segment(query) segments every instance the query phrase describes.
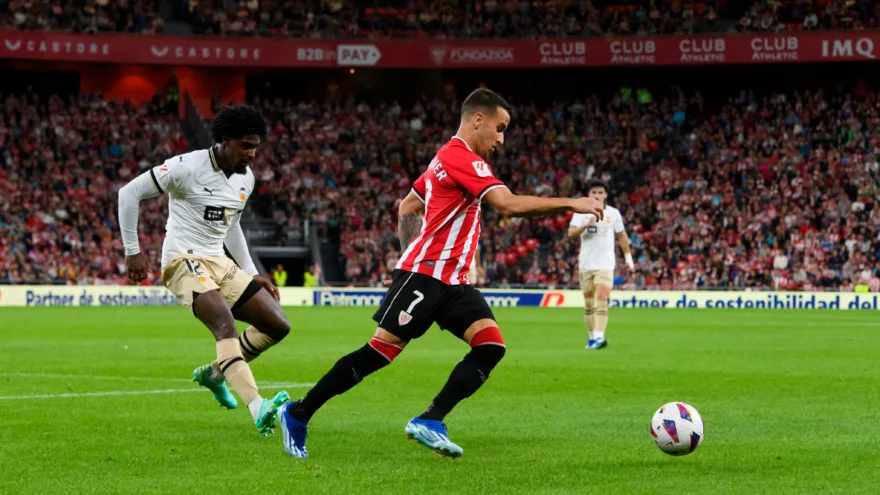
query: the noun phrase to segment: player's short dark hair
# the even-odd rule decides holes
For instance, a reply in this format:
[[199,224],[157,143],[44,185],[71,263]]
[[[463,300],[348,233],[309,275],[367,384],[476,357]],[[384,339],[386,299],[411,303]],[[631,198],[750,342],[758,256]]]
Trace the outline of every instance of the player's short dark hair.
[[482,112],[488,115],[494,115],[499,107],[504,108],[512,117],[513,113],[513,108],[506,100],[496,93],[486,88],[478,88],[469,95],[462,104],[461,111],[462,117],[473,114],[477,112]]
[[592,179],[587,183],[586,190],[587,194],[594,188],[600,188],[604,189],[605,193],[608,194],[609,192],[609,186],[604,181],[597,179]]
[[214,142],[219,143],[226,139],[239,139],[247,136],[258,135],[261,140],[265,140],[267,135],[267,124],[261,112],[255,108],[249,105],[232,105],[223,108],[217,113],[211,127],[211,134]]

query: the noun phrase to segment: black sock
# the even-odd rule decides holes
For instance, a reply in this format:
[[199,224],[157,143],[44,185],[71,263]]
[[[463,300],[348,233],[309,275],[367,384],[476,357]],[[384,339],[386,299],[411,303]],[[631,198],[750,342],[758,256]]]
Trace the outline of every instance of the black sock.
[[462,400],[470,396],[479,389],[488,378],[491,371],[505,355],[505,347],[497,345],[487,345],[483,344],[475,347],[457,364],[443,388],[425,412],[418,417],[422,419],[442,421],[449,412]]
[[293,418],[305,422],[309,421],[314,413],[329,400],[335,396],[345,392],[353,387],[368,375],[389,364],[388,359],[367,344],[365,346],[339,359],[327,374],[323,376],[304,398],[290,408],[289,412]]

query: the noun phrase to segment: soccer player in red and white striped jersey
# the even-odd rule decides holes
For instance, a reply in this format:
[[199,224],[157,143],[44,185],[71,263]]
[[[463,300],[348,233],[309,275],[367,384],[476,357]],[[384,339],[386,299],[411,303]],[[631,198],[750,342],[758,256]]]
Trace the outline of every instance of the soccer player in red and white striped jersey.
[[409,244],[398,263],[396,269],[423,274],[437,279],[446,284],[456,285],[469,283],[467,277],[480,235],[481,200],[493,189],[506,187],[499,179],[495,178],[488,164],[469,147],[468,143],[457,135],[440,149],[425,173],[415,181],[411,195],[417,198],[425,212],[425,225],[418,236]]
[[406,435],[442,455],[459,457],[464,450],[449,440],[443,418],[462,400],[476,392],[505,354],[504,342],[493,313],[480,292],[470,284],[468,276],[479,238],[482,202],[509,216],[530,217],[564,212],[587,213],[603,218],[604,204],[593,198],[545,198],[515,195],[495,176],[486,160],[504,141],[504,133],[509,124],[511,108],[499,95],[487,89],[477,89],[462,105],[460,126],[455,136],[441,148],[424,173],[415,181],[413,189],[400,205],[398,233],[404,252],[396,266],[391,285],[374,319],[379,325],[372,339],[361,348],[340,359],[303,399],[283,406],[281,416],[286,451],[294,457],[307,457],[305,442],[308,420],[327,400],[350,389],[368,375],[391,363],[410,341],[422,336],[434,322],[468,344],[471,350],[454,368],[445,385],[424,413],[412,419],[405,427]]

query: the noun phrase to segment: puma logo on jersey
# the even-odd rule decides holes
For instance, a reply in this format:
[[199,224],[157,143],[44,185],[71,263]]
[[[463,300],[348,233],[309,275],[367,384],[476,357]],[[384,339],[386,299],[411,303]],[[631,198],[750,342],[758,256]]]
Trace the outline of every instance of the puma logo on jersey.
[[212,189],[204,188],[203,187],[204,191],[208,192],[212,197],[213,195],[213,191],[217,189],[216,188]]

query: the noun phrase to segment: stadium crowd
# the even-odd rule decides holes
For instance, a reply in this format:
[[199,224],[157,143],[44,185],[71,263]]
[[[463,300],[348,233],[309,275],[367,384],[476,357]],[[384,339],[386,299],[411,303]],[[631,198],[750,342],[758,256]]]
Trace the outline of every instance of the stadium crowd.
[[252,0],[245,2],[232,2],[217,0],[179,0],[178,17],[192,24],[198,33],[229,36],[286,36],[320,38],[386,38],[519,38],[689,34],[716,32],[770,32],[821,29],[862,29],[879,27],[880,7],[876,2],[865,0],[754,1],[749,8],[747,2],[656,0],[626,2],[580,1],[516,1],[480,0],[472,2],[460,2],[456,0],[413,0],[403,3],[360,8],[345,0],[284,2],[269,0]]
[[164,32],[164,21],[158,13],[156,0],[0,0],[0,28],[14,28],[26,30],[48,30],[80,33],[121,32],[148,34],[159,34]]
[[[592,177],[611,184],[611,204],[622,210],[639,269],[633,275],[618,269],[618,284],[624,287],[673,288],[751,288],[851,290],[860,285],[880,291],[880,209],[876,205],[880,184],[880,99],[863,87],[858,94],[795,93],[759,96],[743,91],[717,111],[706,111],[702,97],[675,89],[638,102],[626,95],[603,99],[594,96],[541,109],[533,104],[518,104],[518,114],[492,164],[496,174],[516,192],[544,196],[578,196]],[[16,283],[58,278],[73,283],[121,283],[123,259],[116,224],[116,190],[128,179],[188,147],[176,120],[159,101],[138,108],[87,96],[72,99],[5,96],[0,114],[0,278]],[[258,153],[254,168],[258,183],[251,205],[259,213],[275,220],[282,230],[310,220],[324,237],[337,240],[349,284],[379,285],[388,280],[400,253],[396,233],[396,207],[416,177],[457,126],[457,101],[424,100],[407,109],[393,102],[374,107],[353,101],[318,104],[254,98],[270,123],[269,141]],[[503,218],[486,207],[481,242],[481,283],[492,286],[576,286],[577,243],[566,238],[568,216],[528,220]],[[144,203],[142,244],[157,258],[160,248],[165,198]]]
[[327,38],[347,38],[422,37],[468,39],[487,38],[519,38],[686,34],[717,32],[772,32],[823,29],[861,29],[878,27],[880,5],[870,0],[754,1],[749,8],[748,2],[657,0],[622,2],[579,0],[566,1],[488,0],[461,2],[454,0],[417,0],[360,8],[345,0],[295,1],[254,0],[235,2],[216,0],[179,0],[179,17],[192,24],[198,33],[229,36],[269,36]]
[[253,0],[238,2],[215,0],[179,0],[179,17],[192,24],[198,33],[218,35],[245,36],[336,38],[422,37],[468,39],[489,38],[520,38],[684,34],[716,32],[771,32],[822,29],[861,29],[878,27],[880,8],[876,2],[865,0],[754,1],[749,8],[747,2],[656,0],[626,2],[527,0],[460,2],[456,0],[413,0],[403,3],[361,8],[343,0],[321,1],[294,1]]
[[[57,95],[44,99],[35,94],[21,95],[0,95],[0,255],[0,283],[126,284],[123,274],[124,259],[117,221],[116,195],[121,185],[166,158],[186,150],[188,145],[176,118],[159,98],[139,108],[116,102],[106,102],[100,95],[63,98]],[[160,253],[167,201],[163,197],[142,203],[142,246],[153,254]],[[148,283],[156,282],[157,272]]]
[[[316,38],[404,38],[421,37],[462,39],[572,37],[680,34],[720,32],[773,32],[824,29],[877,29],[880,18],[880,3],[870,0],[801,0],[740,2],[725,0],[656,0],[621,2],[594,0],[543,1],[511,0],[480,0],[469,2],[454,0],[410,0],[406,2],[383,2],[380,6],[362,7],[345,0],[174,0],[174,19],[190,24],[194,33],[223,36],[301,37]],[[151,34],[164,32],[164,19],[158,14],[158,0],[0,0],[0,26],[32,30],[55,30],[90,33],[103,32],[127,32]]]
[[[613,204],[623,211],[638,262],[638,273],[618,279],[627,287],[706,288],[850,289],[861,283],[877,290],[880,278],[880,210],[874,206],[880,183],[880,146],[878,100],[872,95],[827,95],[820,92],[759,97],[744,91],[713,116],[703,117],[703,101],[698,93],[687,97],[677,89],[644,105],[620,96],[604,101],[595,97],[547,108],[523,107],[492,164],[496,174],[517,192],[538,195],[577,196],[590,178],[600,178],[613,185]],[[396,204],[456,125],[455,102],[423,101],[406,110],[393,103],[374,108],[351,101],[338,106],[257,100],[272,123],[269,151],[258,160],[261,209],[283,224],[310,218],[327,232],[339,235],[350,282],[377,286],[387,279],[399,256],[395,230]],[[576,243],[565,238],[567,216],[535,220],[502,219],[487,207],[481,244],[483,282],[492,286],[525,285],[576,286]]]

